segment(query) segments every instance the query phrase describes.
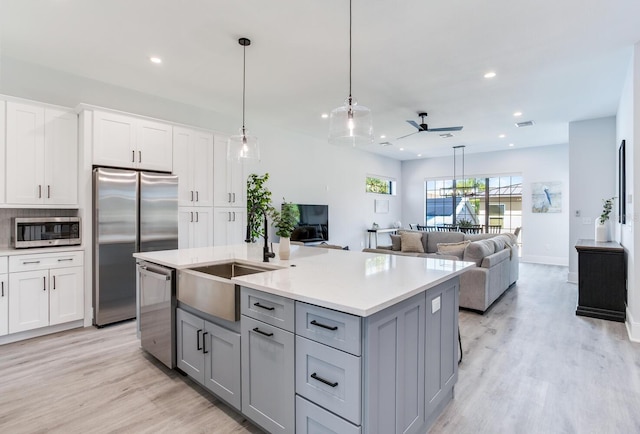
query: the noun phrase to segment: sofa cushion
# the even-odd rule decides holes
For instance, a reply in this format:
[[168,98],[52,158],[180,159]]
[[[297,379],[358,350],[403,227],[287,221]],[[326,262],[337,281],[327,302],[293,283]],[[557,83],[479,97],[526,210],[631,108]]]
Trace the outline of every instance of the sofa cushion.
[[396,251],[401,251],[401,236],[399,235],[391,234],[390,236],[392,244],[391,245],[391,250]]
[[411,232],[405,231],[400,234],[401,238],[401,252],[411,252],[424,253],[424,248],[422,242],[422,234],[419,232]]
[[470,241],[463,241],[456,243],[437,243],[437,253],[441,255],[450,255],[458,257],[459,260],[463,259],[464,251],[467,245],[470,244]]
[[428,234],[427,247],[426,252],[431,253],[435,253],[438,251],[437,244],[442,243],[455,243],[459,242],[464,241],[464,234],[460,232],[425,232],[425,234]]
[[467,245],[464,252],[463,257],[464,261],[474,262],[478,267],[482,264],[482,260],[487,256],[495,252],[495,245],[492,240],[486,239],[488,240],[482,240],[474,241]]
[[413,233],[417,233],[421,235],[422,239],[422,243],[424,252],[427,252],[427,244],[428,232],[424,231],[410,230],[400,230],[397,232],[399,236],[400,235],[404,232]]
[[497,236],[490,239],[494,243],[496,252],[499,251],[503,250],[509,245],[507,241],[508,241],[508,237],[505,241],[505,237],[499,236]]

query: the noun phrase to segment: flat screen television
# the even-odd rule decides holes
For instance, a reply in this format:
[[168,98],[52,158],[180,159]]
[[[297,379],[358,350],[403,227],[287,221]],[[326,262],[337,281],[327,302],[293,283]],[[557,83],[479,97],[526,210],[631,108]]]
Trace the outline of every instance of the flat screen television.
[[300,204],[295,204],[296,222],[295,228],[291,236],[291,241],[298,241],[306,243],[328,241],[329,237],[328,212],[328,205]]

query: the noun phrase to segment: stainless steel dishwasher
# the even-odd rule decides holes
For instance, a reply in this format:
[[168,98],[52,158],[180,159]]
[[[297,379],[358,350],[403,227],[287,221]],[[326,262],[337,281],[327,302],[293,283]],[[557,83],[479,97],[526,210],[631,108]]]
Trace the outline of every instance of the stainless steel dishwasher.
[[175,368],[175,309],[176,305],[175,276],[175,270],[144,261],[138,261],[138,266],[140,293],[140,335],[142,347],[169,368]]

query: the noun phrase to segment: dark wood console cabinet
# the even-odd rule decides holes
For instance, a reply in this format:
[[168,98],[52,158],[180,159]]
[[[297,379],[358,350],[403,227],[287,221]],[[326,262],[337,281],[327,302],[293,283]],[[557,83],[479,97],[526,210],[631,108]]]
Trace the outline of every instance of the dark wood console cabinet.
[[579,239],[575,246],[579,257],[579,287],[578,304],[575,315],[579,315],[614,321],[624,322],[626,317],[626,270],[624,249],[618,242],[596,242],[592,240]]

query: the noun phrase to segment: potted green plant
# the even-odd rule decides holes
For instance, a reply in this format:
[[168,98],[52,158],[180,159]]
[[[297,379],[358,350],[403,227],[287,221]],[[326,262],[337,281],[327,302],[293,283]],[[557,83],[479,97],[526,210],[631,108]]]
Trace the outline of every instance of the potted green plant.
[[269,178],[269,173],[266,173],[262,176],[251,174],[247,180],[247,235],[245,241],[254,243],[260,236],[265,237],[264,228],[262,224],[262,220],[265,214],[269,215],[273,209],[271,205],[271,191],[265,186]]
[[608,220],[613,208],[613,204],[615,197],[607,199],[603,199],[603,210],[599,218],[596,219],[595,226],[595,242],[605,242],[609,241],[609,224]]
[[280,259],[288,260],[290,255],[290,238],[293,231],[298,220],[297,208],[293,203],[287,202],[283,197],[283,202],[280,212],[271,207],[271,215],[274,227],[276,228],[276,235],[280,236],[279,247],[279,253]]

